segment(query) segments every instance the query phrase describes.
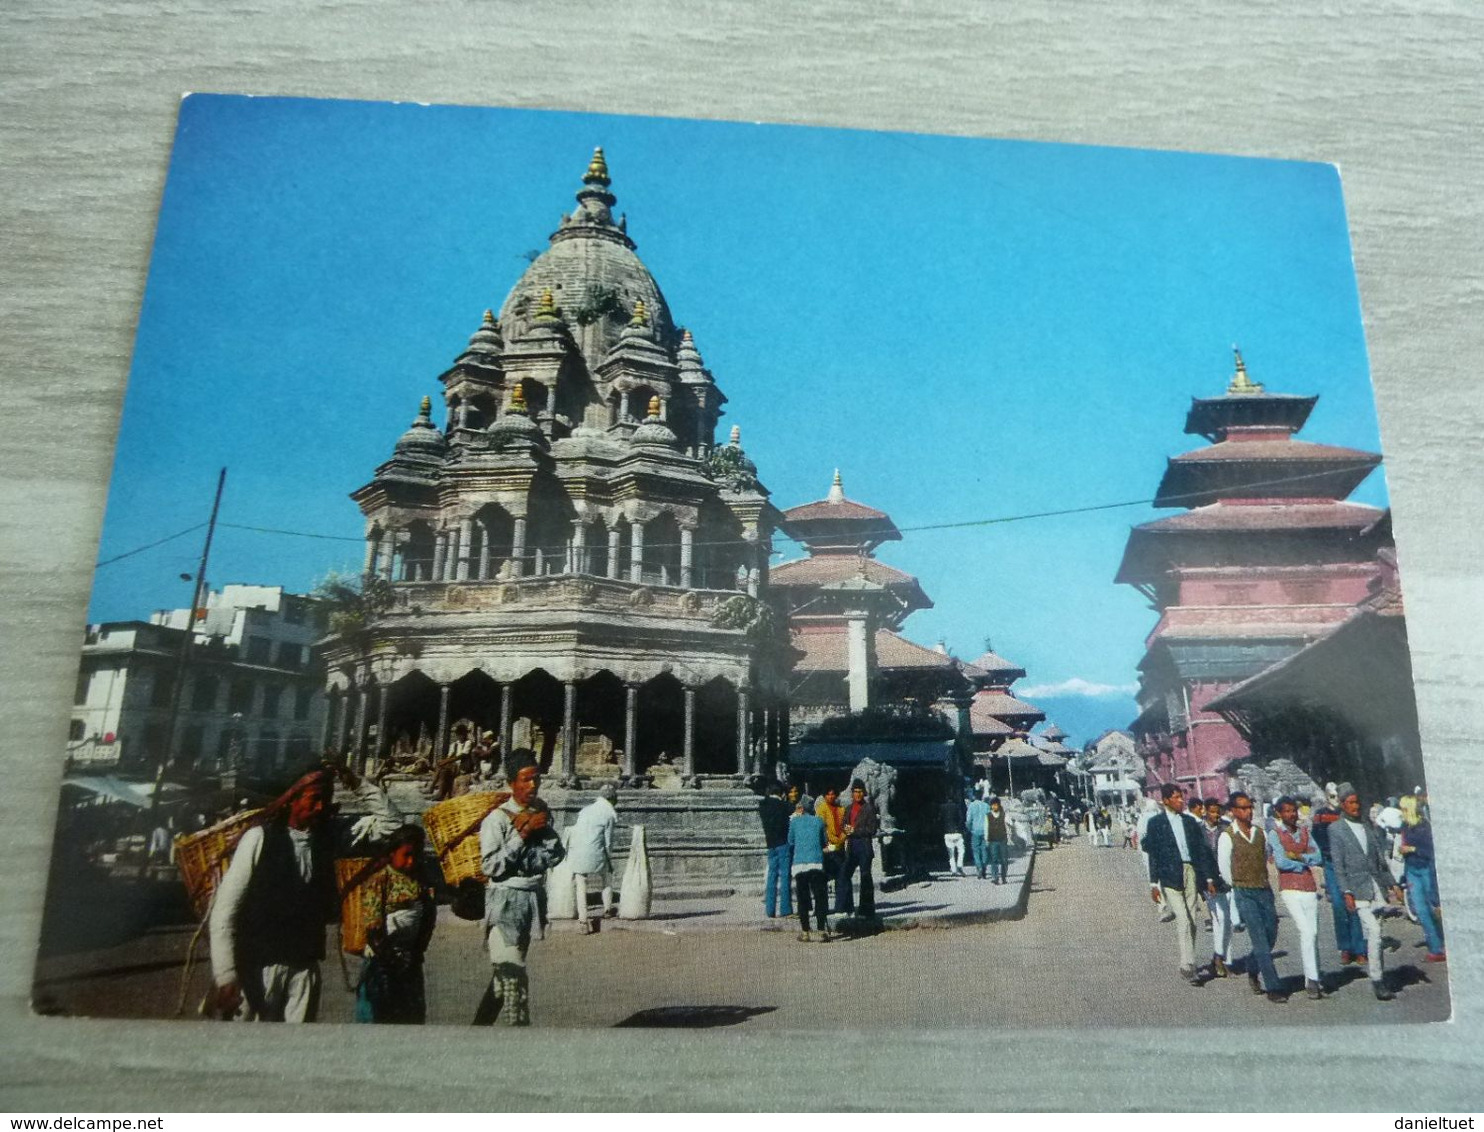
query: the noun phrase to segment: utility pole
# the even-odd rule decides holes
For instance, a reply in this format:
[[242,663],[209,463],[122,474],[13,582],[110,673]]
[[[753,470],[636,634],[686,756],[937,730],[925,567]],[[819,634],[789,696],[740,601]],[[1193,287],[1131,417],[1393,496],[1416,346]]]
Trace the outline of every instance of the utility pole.
[[197,572],[195,576],[191,603],[187,613],[187,623],[179,651],[169,707],[169,721],[165,748],[157,758],[154,788],[149,811],[152,819],[160,805],[162,789],[167,768],[177,760],[179,719],[186,676],[189,668],[194,637],[195,612],[202,607],[208,562],[227,471],[224,466],[220,472]]

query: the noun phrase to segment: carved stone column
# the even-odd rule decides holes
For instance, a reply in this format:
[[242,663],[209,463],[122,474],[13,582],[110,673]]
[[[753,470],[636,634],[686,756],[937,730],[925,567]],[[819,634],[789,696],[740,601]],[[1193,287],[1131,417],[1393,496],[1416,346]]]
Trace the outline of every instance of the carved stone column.
[[388,531],[383,534],[381,553],[378,572],[387,581],[395,580],[393,576],[395,553],[395,532]]
[[[331,750],[334,739],[337,719],[337,714],[343,710],[342,705],[343,697],[338,695],[327,696],[327,708],[321,734],[320,749],[322,753]],[[201,757],[204,761],[205,755],[204,749]]]
[[478,524],[481,536],[476,578],[480,580],[487,580],[490,576],[491,546],[491,533],[489,523],[480,520]]
[[518,516],[513,519],[512,568],[511,572],[513,576],[523,576],[526,572],[525,556],[526,552],[526,517]]
[[353,683],[347,686],[344,694],[340,699],[340,706],[336,721],[336,728],[334,741],[337,753],[345,759],[348,766],[351,762],[351,754],[347,745],[347,737],[353,706],[353,701],[357,693],[356,687]]
[[748,757],[750,745],[751,697],[749,690],[742,689],[737,692],[737,728],[736,773],[740,776],[745,776],[748,772]]
[[458,528],[451,528],[446,533],[446,549],[442,581],[455,581],[457,574],[457,564],[460,553],[460,533]]
[[461,581],[468,580],[470,576],[471,558],[471,553],[473,545],[473,519],[466,518],[461,521],[459,526],[460,548],[457,563],[457,571],[456,578]]
[[577,702],[577,685],[575,681],[566,681],[564,685],[564,697],[561,774],[563,783],[569,783],[575,778],[578,743]]
[[448,547],[448,531],[439,529],[435,536],[434,553],[431,580],[439,581],[443,580],[445,572],[445,564]]
[[607,576],[612,579],[618,579],[621,575],[620,553],[621,549],[621,531],[616,523],[608,532],[608,543]]
[[636,747],[637,743],[637,713],[638,685],[630,683],[625,685],[625,745],[622,772],[625,778],[632,781],[640,772]]
[[511,750],[512,738],[512,711],[513,685],[508,682],[501,685],[500,726],[500,745],[502,761],[508,758]]
[[440,683],[439,702],[438,730],[435,742],[436,759],[440,760],[445,757],[447,745],[447,735],[449,723],[448,717],[450,694],[450,685],[446,683]]
[[687,590],[693,588],[693,554],[694,532],[691,528],[682,527],[680,531],[680,585]]
[[376,571],[378,543],[374,537],[367,536],[363,568],[363,575],[371,575]]
[[684,720],[682,766],[682,779],[688,782],[694,779],[696,774],[694,743],[695,721],[696,691],[694,687],[688,685],[683,688],[684,704]]
[[644,531],[642,523],[635,521],[631,525],[630,568],[630,581],[634,583],[642,582]]
[[577,573],[584,574],[588,572],[588,566],[586,544],[586,524],[580,520],[576,520],[573,524],[571,539],[571,558],[568,569],[569,573]]
[[355,716],[353,754],[352,768],[359,774],[364,772],[366,763],[365,756],[365,740],[367,701],[369,697],[369,687],[360,687],[358,692]]

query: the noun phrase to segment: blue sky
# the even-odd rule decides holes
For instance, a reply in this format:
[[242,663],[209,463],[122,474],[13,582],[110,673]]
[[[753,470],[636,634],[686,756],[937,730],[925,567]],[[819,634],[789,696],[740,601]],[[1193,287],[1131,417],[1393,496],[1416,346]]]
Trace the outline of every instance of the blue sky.
[[[906,635],[972,658],[987,640],[1028,669],[1028,687],[1078,741],[1133,717],[1128,688],[1154,615],[1135,591],[1112,583],[1129,526],[1161,514],[1146,506],[917,534],[909,528],[1152,497],[1167,457],[1204,442],[1181,433],[1189,398],[1223,393],[1235,341],[1268,390],[1321,396],[1304,437],[1373,451],[1380,448],[1338,173],[1329,165],[876,132],[527,111],[198,95],[184,100],[141,316],[99,560],[120,554],[205,520],[218,467],[229,466],[223,521],[358,539],[363,523],[346,494],[367,480],[478,324],[483,309],[498,306],[571,203],[594,145],[602,145],[637,248],[730,399],[719,437],[734,423],[780,508],[822,498],[838,465],[848,496],[890,512],[907,536],[879,556],[919,577],[936,606],[909,619]],[[211,582],[260,582],[307,590],[330,569],[358,570],[360,544],[225,529],[214,546]],[[89,620],[127,619],[186,604],[200,536],[193,534],[98,569]],[[1376,472],[1352,498],[1384,506],[1384,475]]]

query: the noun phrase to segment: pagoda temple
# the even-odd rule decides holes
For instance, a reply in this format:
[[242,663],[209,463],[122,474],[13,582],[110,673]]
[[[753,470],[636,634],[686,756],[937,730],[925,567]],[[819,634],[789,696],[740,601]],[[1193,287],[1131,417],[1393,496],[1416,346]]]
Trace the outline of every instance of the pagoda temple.
[[1139,716],[1131,727],[1149,769],[1147,789],[1172,781],[1199,795],[1226,796],[1228,764],[1249,758],[1249,740],[1210,704],[1228,689],[1298,651],[1348,617],[1369,592],[1381,568],[1376,554],[1390,541],[1382,510],[1344,501],[1381,461],[1378,454],[1296,440],[1318,397],[1271,393],[1250,378],[1240,352],[1235,352],[1235,372],[1223,396],[1193,399],[1184,432],[1206,438],[1211,444],[1170,459],[1153,505],[1182,512],[1132,529],[1116,579],[1143,592],[1159,615],[1140,663]]
[[995,790],[1007,793],[1030,786],[1043,765],[1040,751],[1024,741],[1032,727],[1045,719],[1045,713],[1039,708],[1016,697],[1012,685],[1027,674],[1023,667],[988,650],[974,660],[965,664],[963,671],[973,690],[969,708],[969,726],[974,763],[981,767]]
[[689,810],[712,808],[720,839],[669,844],[663,822],[650,827],[658,883],[663,883],[668,853],[721,862],[742,854],[749,870],[762,863],[747,794],[731,802],[702,799],[774,764],[786,729],[786,646],[761,602],[777,516],[734,427],[728,444],[713,443],[725,399],[689,331],[677,326],[659,286],[637,255],[624,218],[616,218],[608,168],[600,148],[585,172],[573,207],[495,313],[487,310],[467,346],[440,377],[444,422],[435,424],[429,397],[371,480],[351,494],[365,516],[365,624],[328,642],[330,742],[359,764],[442,757],[455,725],[498,734],[502,750],[528,744],[575,807],[598,782],[689,791]]

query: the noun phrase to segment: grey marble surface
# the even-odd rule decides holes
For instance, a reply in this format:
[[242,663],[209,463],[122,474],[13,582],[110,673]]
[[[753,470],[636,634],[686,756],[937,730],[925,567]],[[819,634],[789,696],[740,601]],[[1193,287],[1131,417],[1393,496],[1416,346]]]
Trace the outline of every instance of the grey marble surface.
[[[1149,1107],[1224,1105],[1257,1079],[1263,1092],[1244,1107],[1440,1110],[1484,1107],[1484,978],[1479,745],[1484,738],[1484,482],[1475,457],[1484,429],[1484,265],[1480,265],[1484,12],[1472,2],[1247,3],[1237,6],[1108,3],[740,5],[654,2],[580,10],[575,5],[341,2],[313,7],[273,0],[134,3],[14,0],[0,8],[0,362],[6,411],[0,414],[0,687],[4,688],[0,852],[7,864],[7,914],[0,922],[0,1108],[57,1111],[165,1111],[200,1108],[492,1108]],[[1260,1029],[1170,1033],[1099,1029],[950,1036],[901,1031],[863,1012],[868,1029],[837,1035],[530,1033],[518,1037],[430,1029],[401,1057],[390,1032],[233,1028],[115,1023],[30,1018],[27,997],[71,689],[133,333],[179,94],[191,90],[437,101],[858,126],[1317,159],[1337,162],[1344,177],[1391,484],[1448,908],[1455,1021],[1434,1026],[1307,1034],[1300,1065]]]

